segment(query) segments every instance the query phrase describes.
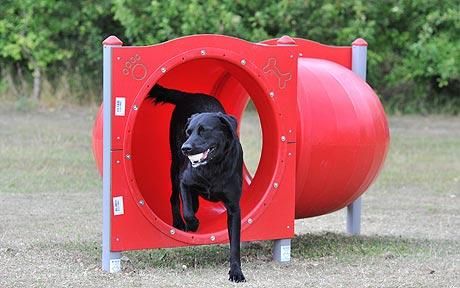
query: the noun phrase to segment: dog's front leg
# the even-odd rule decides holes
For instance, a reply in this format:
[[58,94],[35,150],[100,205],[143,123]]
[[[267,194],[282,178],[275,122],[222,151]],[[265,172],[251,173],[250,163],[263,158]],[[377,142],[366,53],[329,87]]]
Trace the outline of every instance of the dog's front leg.
[[190,186],[189,186],[185,184],[181,183],[180,188],[183,212],[184,216],[185,224],[185,231],[190,231],[195,232],[198,228],[199,224],[199,220],[195,217],[195,213],[193,207],[193,199],[192,201],[193,194],[192,196],[193,191]]
[[170,200],[172,211],[173,227],[181,230],[185,230],[185,224],[182,218],[180,211],[180,178],[179,180],[180,167],[177,163],[177,161],[173,161],[171,167],[170,176],[171,174],[172,192]]
[[227,219],[228,231],[230,242],[230,263],[229,280],[233,282],[245,282],[245,278],[241,270],[240,249],[240,241],[241,219],[241,214],[239,205],[234,203],[230,203],[226,205],[227,213]]

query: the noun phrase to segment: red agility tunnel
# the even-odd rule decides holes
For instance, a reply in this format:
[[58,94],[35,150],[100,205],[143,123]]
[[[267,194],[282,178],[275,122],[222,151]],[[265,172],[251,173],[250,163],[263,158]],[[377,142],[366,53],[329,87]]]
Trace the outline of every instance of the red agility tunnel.
[[[113,43],[120,45],[112,48],[112,127],[111,136],[113,212],[111,216],[111,245],[112,251],[228,242],[225,209],[222,205],[201,200],[197,216],[200,220],[199,230],[193,234],[173,229],[169,199],[171,192],[169,172],[171,159],[169,147],[169,122],[174,105],[154,105],[144,100],[151,87],[157,83],[169,88],[213,95],[223,104],[227,112],[240,119],[249,99],[253,101],[260,118],[263,140],[261,159],[256,173],[253,177],[246,171],[241,203],[242,215],[242,241],[292,238],[294,231],[294,219],[316,216],[332,212],[345,207],[361,195],[376,177],[383,163],[388,148],[389,134],[385,114],[375,92],[352,71],[351,47],[333,47],[306,40],[286,37],[257,44],[230,37],[215,35],[195,35],[174,40],[157,45],[141,47],[124,47],[115,39]],[[93,149],[98,167],[102,170],[102,115],[100,110],[93,131]],[[115,212],[121,198],[123,202],[123,212]],[[109,37],[105,45],[111,45]]]

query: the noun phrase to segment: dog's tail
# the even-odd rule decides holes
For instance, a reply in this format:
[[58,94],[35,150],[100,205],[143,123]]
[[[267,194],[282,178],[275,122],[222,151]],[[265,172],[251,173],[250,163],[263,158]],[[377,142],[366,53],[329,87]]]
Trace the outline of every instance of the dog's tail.
[[176,105],[179,104],[184,97],[183,93],[179,91],[171,89],[165,88],[158,84],[155,84],[155,85],[150,91],[146,99],[150,99],[156,104],[168,103]]

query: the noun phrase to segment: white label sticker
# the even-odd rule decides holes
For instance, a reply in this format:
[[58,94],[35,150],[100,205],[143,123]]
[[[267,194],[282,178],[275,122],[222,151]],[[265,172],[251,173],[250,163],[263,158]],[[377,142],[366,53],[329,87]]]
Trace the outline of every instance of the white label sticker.
[[290,261],[291,251],[290,246],[281,246],[281,255],[280,260],[281,262],[285,262]]
[[125,104],[126,100],[125,97],[116,97],[115,102],[115,116],[125,116]]
[[119,259],[110,259],[109,268],[109,272],[112,273],[116,273],[121,271],[121,260]]
[[114,212],[113,212],[115,216],[118,215],[122,215],[124,214],[123,197],[124,196],[118,196],[113,198],[113,208]]

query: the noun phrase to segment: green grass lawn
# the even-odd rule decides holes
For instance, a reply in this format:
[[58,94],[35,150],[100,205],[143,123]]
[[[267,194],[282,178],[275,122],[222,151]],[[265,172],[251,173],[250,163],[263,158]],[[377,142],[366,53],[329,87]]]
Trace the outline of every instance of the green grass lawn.
[[[68,108],[56,111],[42,110],[21,112],[9,107],[2,107],[0,114],[0,287],[154,287],[234,287],[226,281],[228,248],[224,245],[138,251],[123,254],[123,272],[115,275],[103,273],[100,267],[101,209],[101,180],[96,170],[91,151],[91,131],[96,108]],[[345,235],[345,217],[342,211],[315,218],[296,220],[296,235],[292,244],[292,262],[288,265],[279,265],[271,261],[271,242],[252,242],[242,250],[243,269],[248,280],[243,287],[460,287],[460,117],[425,116],[390,117],[391,145],[384,169],[376,182],[363,197],[362,236],[352,237]],[[257,115],[249,111],[243,121],[241,132],[246,161],[251,171],[255,171],[260,149]]]

